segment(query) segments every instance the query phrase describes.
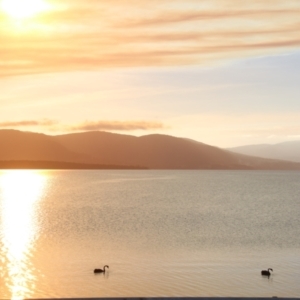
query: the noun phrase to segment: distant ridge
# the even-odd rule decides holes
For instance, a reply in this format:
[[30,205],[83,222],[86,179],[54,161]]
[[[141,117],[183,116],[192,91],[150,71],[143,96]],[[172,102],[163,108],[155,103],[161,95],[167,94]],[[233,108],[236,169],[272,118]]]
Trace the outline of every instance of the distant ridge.
[[67,169],[104,169],[108,168],[121,169],[199,169],[212,170],[216,169],[225,170],[300,170],[300,163],[258,158],[240,154],[201,143],[193,140],[165,135],[153,134],[139,137],[98,131],[77,133],[53,136],[43,134],[13,130],[0,130],[0,168],[4,168],[6,163],[17,166],[24,168]]
[[296,162],[300,162],[300,141],[290,141],[286,142],[280,143],[274,145],[270,144],[248,145],[230,148],[226,149],[233,152],[252,156],[273,159],[284,160]]
[[15,130],[0,130],[0,160],[3,161],[13,160],[26,161],[59,161],[83,163],[93,163],[89,159],[85,154],[77,153],[67,149],[57,142],[50,136],[44,134],[28,132],[24,132]]

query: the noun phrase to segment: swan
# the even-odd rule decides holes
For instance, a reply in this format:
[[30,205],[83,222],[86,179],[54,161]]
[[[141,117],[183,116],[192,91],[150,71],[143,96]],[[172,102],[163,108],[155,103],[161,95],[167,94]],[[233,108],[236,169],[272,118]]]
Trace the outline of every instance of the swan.
[[271,275],[270,270],[273,272],[273,269],[272,268],[268,268],[268,270],[263,270],[261,271],[261,275],[270,276]]
[[105,273],[105,269],[106,267],[109,268],[109,267],[110,266],[106,265],[102,268],[104,269],[94,269],[94,273]]

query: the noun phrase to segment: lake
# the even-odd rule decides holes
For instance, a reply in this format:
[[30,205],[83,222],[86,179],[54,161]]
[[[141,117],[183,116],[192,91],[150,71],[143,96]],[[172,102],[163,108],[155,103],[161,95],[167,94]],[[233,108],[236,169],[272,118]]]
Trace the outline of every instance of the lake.
[[[65,171],[1,170],[0,175],[0,298],[101,297],[225,296],[262,297],[300,297],[300,172],[278,171],[156,171],[152,170],[124,171],[113,170],[89,171]],[[105,274],[93,274],[94,268],[101,268],[105,265],[110,265]],[[261,276],[261,269],[274,268],[270,278]]]

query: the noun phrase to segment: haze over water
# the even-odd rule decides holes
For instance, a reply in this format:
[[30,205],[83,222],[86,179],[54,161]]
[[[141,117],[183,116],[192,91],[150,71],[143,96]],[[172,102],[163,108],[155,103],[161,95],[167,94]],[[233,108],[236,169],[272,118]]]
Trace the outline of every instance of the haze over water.
[[[0,244],[1,248],[0,271],[0,298],[99,297],[128,296],[266,296],[299,297],[300,259],[300,220],[299,203],[300,172],[238,171],[1,171],[0,176]],[[102,267],[109,264],[108,273],[95,275],[92,269]],[[272,267],[274,272],[270,278],[262,277],[259,271]]]

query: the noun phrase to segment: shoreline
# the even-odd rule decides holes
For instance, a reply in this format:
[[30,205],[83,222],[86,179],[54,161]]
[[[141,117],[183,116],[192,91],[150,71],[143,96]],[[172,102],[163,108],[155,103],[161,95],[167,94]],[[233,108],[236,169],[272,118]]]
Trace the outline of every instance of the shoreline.
[[104,297],[74,298],[25,298],[22,300],[77,300],[98,300],[96,299],[103,300],[246,300],[265,300],[269,299],[284,300],[300,300],[300,298],[298,297],[281,297],[273,296],[271,297]]

